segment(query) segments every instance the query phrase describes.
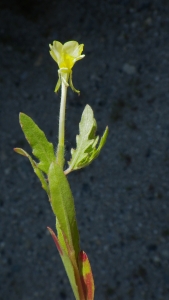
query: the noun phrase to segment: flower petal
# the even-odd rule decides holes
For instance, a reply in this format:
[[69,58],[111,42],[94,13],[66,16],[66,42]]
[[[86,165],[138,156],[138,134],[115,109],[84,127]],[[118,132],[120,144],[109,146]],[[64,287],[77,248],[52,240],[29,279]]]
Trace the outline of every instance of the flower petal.
[[74,58],[73,63],[74,61],[74,65],[76,61],[81,60],[84,56],[85,58],[85,55],[81,55],[79,56],[76,58]]
[[84,44],[80,44],[79,47],[79,56],[82,52],[84,47]]
[[80,55],[83,50],[83,44],[79,45],[78,42],[74,41],[68,41],[70,42],[66,42],[63,46],[63,51],[67,53],[69,55],[73,57],[76,57]]
[[51,50],[50,49],[50,54],[52,57],[58,64],[59,65],[62,58],[63,46],[60,42],[56,41],[55,42],[54,40],[53,45],[49,45],[49,46]]

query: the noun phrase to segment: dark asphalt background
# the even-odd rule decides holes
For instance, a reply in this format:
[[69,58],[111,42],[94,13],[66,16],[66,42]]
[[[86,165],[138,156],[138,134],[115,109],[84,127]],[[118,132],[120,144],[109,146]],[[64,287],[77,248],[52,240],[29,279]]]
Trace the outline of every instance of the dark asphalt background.
[[102,133],[106,125],[109,125],[110,133],[106,145],[98,159],[87,168],[69,175],[70,183],[74,194],[81,240],[81,248],[86,251],[91,261],[96,287],[95,300],[169,300],[169,294],[169,1],[126,1],[88,1],[66,1],[9,0],[0,2],[0,146],[1,171],[0,194],[0,300],[49,300],[74,299],[58,253],[46,227],[55,227],[53,215],[45,193],[42,189],[27,160],[13,152],[13,147],[22,147],[31,153],[18,123],[18,115],[20,111],[30,115],[45,133],[50,141],[56,146],[60,95],[55,95],[53,91],[57,80],[57,66],[50,56],[48,44],[57,39],[63,43],[69,40],[75,40],[85,44],[84,51],[86,57],[75,65],[73,72],[73,80],[75,87],[81,91],[80,97],[70,91],[68,95],[66,133],[66,156],[69,160],[70,147],[75,147],[75,136],[78,132],[78,124],[84,106],[88,103],[94,110],[98,125],[98,134]]

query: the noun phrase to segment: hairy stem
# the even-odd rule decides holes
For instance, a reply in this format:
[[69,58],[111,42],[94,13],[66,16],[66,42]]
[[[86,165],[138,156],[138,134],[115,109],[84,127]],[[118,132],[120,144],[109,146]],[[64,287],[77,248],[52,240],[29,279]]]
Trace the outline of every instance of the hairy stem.
[[65,141],[65,115],[66,105],[67,89],[68,85],[67,87],[65,80],[62,80],[61,89],[61,101],[60,106],[59,123],[59,127],[58,140],[57,155],[56,159],[58,164],[63,168],[64,164],[64,151],[65,145],[64,147]]

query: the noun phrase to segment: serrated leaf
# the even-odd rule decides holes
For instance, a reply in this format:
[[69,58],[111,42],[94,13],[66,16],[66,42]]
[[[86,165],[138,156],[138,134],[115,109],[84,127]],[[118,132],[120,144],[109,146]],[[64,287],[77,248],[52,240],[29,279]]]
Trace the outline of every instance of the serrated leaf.
[[97,158],[100,153],[101,150],[105,144],[108,134],[108,128],[107,126],[104,132],[102,137],[101,137],[99,145],[98,146],[96,150],[95,146],[94,144],[93,151],[91,151],[91,156],[89,158],[88,162],[86,162],[86,166],[90,164],[93,160]]
[[69,168],[68,170],[70,171],[82,168],[88,166],[99,154],[106,141],[108,133],[108,127],[106,127],[105,131],[102,137],[98,146],[97,145],[99,140],[99,136],[96,136],[97,123],[94,117],[92,108],[88,105],[87,104],[82,114],[81,120],[79,124],[79,135],[76,136],[76,142],[77,146],[76,149],[71,149],[71,156],[72,154],[71,160],[67,163],[69,164]]
[[44,189],[48,195],[48,196],[50,200],[50,195],[48,185],[46,180],[42,172],[38,167],[37,164],[28,153],[24,150],[20,148],[14,148],[14,151],[28,158],[32,166],[35,173],[41,182],[43,190]]
[[23,113],[20,113],[20,121],[21,127],[23,131],[28,142],[32,148],[32,151],[33,155],[39,159],[38,168],[40,169],[47,174],[50,166],[51,162],[55,160],[54,150],[53,148],[53,144],[49,142],[48,141],[44,133],[35,123],[30,117]]
[[51,197],[51,205],[54,213],[59,223],[59,225],[61,229],[65,234],[71,247],[75,250],[76,259],[80,250],[79,247],[79,237],[75,213],[74,201],[70,187],[66,177],[63,171],[59,165],[55,162],[53,162],[50,166],[48,175],[50,195]]

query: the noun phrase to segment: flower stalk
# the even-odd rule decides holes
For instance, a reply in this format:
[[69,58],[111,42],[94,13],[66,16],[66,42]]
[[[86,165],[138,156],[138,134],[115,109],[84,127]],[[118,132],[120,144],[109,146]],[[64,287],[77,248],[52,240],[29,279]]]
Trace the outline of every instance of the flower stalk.
[[65,120],[66,104],[67,90],[68,86],[64,80],[62,80],[61,87],[61,101],[60,106],[59,123],[58,141],[57,153],[56,160],[57,162],[63,170],[64,162],[64,158],[65,140]]

